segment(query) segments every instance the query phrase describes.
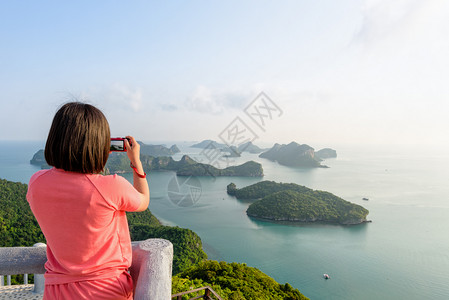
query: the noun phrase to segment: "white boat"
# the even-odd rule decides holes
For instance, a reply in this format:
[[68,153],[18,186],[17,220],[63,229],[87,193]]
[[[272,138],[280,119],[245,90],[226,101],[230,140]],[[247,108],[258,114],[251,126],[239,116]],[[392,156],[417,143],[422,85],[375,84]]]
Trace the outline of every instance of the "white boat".
[[330,279],[330,276],[327,274],[323,274],[324,279]]

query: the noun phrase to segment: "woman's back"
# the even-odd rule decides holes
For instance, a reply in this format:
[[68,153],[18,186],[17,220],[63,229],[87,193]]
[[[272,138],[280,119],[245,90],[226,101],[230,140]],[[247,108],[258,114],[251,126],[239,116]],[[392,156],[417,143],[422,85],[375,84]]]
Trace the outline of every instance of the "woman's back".
[[48,246],[48,257],[46,279],[47,284],[59,284],[85,280],[89,280],[113,277],[128,269],[131,263],[132,251],[130,245],[130,240],[125,211],[133,211],[137,209],[140,203],[139,193],[123,178],[115,175],[107,176],[69,172],[54,168],[38,172],[31,177],[27,198],[47,240]]

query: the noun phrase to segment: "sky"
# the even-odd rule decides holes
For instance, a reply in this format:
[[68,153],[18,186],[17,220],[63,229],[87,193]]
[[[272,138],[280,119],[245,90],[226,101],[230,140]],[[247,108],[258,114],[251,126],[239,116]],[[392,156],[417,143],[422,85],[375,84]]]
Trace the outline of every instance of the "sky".
[[[252,1],[248,0],[228,1],[11,1],[1,0],[0,8],[0,140],[45,140],[55,112],[64,103],[75,99],[95,105],[102,110],[108,119],[113,136],[132,135],[143,141],[197,141],[208,139],[220,141],[232,128],[250,133],[253,142],[304,143],[313,146],[329,146],[347,144],[406,146],[427,145],[431,147],[449,146],[449,0],[380,0]],[[275,108],[262,114],[261,102]],[[259,107],[259,116],[252,114]]]

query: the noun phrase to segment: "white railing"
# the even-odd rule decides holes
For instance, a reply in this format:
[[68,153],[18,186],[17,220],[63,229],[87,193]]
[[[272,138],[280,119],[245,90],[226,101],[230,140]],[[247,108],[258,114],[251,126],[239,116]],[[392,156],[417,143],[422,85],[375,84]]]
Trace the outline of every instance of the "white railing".
[[[139,300],[165,300],[171,298],[171,282],[173,251],[173,246],[171,242],[163,239],[149,239],[144,241],[132,242],[133,256],[133,261],[130,269],[130,273],[133,279],[135,288],[134,299]],[[44,265],[46,261],[46,244],[39,243],[31,247],[0,247],[0,280],[3,285],[5,274],[10,285],[10,275],[25,274],[35,274],[34,279],[34,293],[43,293],[45,284],[43,275],[45,272]]]

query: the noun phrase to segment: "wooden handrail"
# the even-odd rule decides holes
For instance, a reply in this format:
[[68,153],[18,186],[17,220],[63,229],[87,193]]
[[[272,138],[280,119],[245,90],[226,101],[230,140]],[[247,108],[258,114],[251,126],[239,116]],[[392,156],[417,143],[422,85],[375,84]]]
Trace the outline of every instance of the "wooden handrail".
[[211,293],[215,296],[217,300],[223,300],[210,286],[206,286],[204,287],[198,288],[183,292],[172,295],[172,299],[175,298],[177,299],[175,300],[181,300],[183,295],[194,293],[197,293],[203,290],[205,290],[205,293],[202,295],[197,296],[193,298],[188,299],[191,300],[193,300],[202,298],[208,300],[214,299],[211,297]]

